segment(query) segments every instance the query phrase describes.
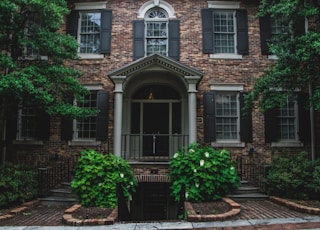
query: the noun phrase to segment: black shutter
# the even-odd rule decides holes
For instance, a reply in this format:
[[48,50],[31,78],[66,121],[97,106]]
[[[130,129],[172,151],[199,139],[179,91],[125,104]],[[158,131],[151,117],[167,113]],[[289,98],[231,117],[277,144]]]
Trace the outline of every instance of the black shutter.
[[204,141],[207,142],[214,141],[216,140],[215,129],[215,93],[212,91],[208,92],[205,92],[204,95]]
[[251,111],[246,112],[246,113],[241,110],[244,108],[244,94],[247,94],[245,93],[240,93],[239,97],[240,105],[240,138],[242,142],[251,143],[252,143],[252,116]]
[[214,48],[213,29],[213,13],[212,9],[203,9],[201,10],[202,22],[202,27],[203,45],[203,53],[208,54],[214,53],[213,52]]
[[11,143],[14,140],[16,140],[17,134],[17,114],[18,108],[16,105],[15,108],[11,111],[14,111],[10,114],[11,115],[6,117],[6,141],[7,143]]
[[104,141],[108,139],[107,138],[108,132],[107,134],[108,126],[108,105],[109,93],[106,91],[98,91],[97,98],[97,106],[99,110],[99,113],[97,114],[96,127],[96,140]]
[[264,55],[269,55],[270,53],[268,45],[268,43],[271,38],[271,21],[270,16],[263,16],[265,17],[260,17],[259,21],[260,27],[261,52]]
[[101,13],[101,25],[100,44],[100,53],[103,54],[110,54],[111,50],[111,40],[112,22],[112,11],[110,10],[102,10]]
[[77,38],[78,32],[78,27],[79,15],[79,11],[74,10],[73,9],[67,17],[67,22],[66,29],[67,33]]
[[62,117],[61,120],[61,140],[72,140],[73,138],[73,119],[72,119],[68,117]]
[[37,139],[42,140],[48,140],[50,135],[50,115],[45,112],[39,112],[37,115],[37,120],[36,133]]
[[305,34],[305,17],[301,16],[298,16],[298,17],[294,23],[294,34],[295,38],[296,36],[300,36]]
[[134,45],[133,50],[133,56],[134,60],[136,60],[145,56],[145,51],[144,38],[145,40],[144,31],[144,26],[145,28],[144,21],[142,20],[136,20],[134,21],[133,22],[133,33],[134,33],[133,37],[134,41],[133,40]]
[[237,30],[237,44],[238,54],[242,54],[244,55],[249,54],[249,50],[248,33],[248,26],[247,11],[245,10],[237,10],[236,12]]
[[311,139],[311,134],[310,129],[311,131],[310,118],[310,111],[308,106],[308,102],[309,98],[308,99],[308,94],[304,93],[299,93],[298,96],[298,107],[299,127],[299,137],[300,141],[306,143],[310,143]]
[[280,136],[280,130],[278,125],[278,121],[277,117],[278,111],[277,109],[270,109],[266,111],[264,115],[265,119],[265,143],[270,143],[279,140]]
[[178,61],[179,61],[180,55],[180,21],[178,20],[170,20],[169,23],[169,43],[168,56]]

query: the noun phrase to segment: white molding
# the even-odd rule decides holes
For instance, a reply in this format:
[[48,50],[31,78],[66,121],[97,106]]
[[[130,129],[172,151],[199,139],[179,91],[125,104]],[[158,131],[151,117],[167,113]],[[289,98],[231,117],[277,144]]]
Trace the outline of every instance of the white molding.
[[70,146],[96,146],[101,145],[101,141],[91,140],[84,140],[74,139],[76,140],[69,141],[68,144]]
[[75,10],[89,10],[104,9],[106,8],[107,2],[105,1],[103,2],[89,2],[75,3]]
[[137,18],[144,19],[145,15],[147,11],[154,7],[159,7],[165,10],[168,14],[169,19],[176,18],[176,15],[174,9],[168,2],[161,0],[157,1],[151,0],[142,5],[139,10]]
[[302,147],[305,145],[302,142],[298,141],[281,141],[277,142],[273,142],[271,143],[271,147]]
[[235,142],[222,141],[218,141],[216,142],[212,142],[211,145],[213,147],[232,147],[236,148],[237,147],[241,148],[245,147],[245,143],[244,142],[240,142],[234,141]]
[[244,87],[243,84],[226,84],[222,83],[224,84],[212,84],[210,87],[211,90],[220,91],[243,91]]
[[78,53],[80,59],[103,59],[104,57],[104,55],[103,54],[99,54],[85,53]]
[[208,8],[223,9],[239,9],[240,7],[240,2],[226,1],[208,1]]
[[217,54],[210,54],[210,58],[217,59],[242,59],[242,55],[230,53],[219,53]]
[[85,87],[86,89],[91,91],[96,90],[102,90],[103,88],[102,84],[93,84],[89,85],[83,85],[84,89]]

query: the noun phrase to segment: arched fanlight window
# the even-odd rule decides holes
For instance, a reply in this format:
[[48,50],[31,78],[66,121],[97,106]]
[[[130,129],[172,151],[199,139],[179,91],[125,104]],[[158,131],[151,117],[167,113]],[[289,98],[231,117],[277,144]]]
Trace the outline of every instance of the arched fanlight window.
[[149,55],[154,53],[158,53],[167,56],[168,50],[168,15],[166,11],[161,8],[157,7],[155,7],[146,12],[145,17],[145,22],[146,26],[145,27],[146,49],[146,54]]

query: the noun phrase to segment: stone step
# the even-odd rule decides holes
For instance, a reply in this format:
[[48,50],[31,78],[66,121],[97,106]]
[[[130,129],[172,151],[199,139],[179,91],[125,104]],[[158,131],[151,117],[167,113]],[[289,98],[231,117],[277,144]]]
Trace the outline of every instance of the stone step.
[[59,189],[55,189],[51,190],[52,197],[53,196],[60,197],[73,198],[77,198],[77,195],[73,193],[71,189],[61,188],[57,188]]
[[253,200],[261,200],[270,198],[268,196],[268,195],[261,193],[247,193],[243,194],[231,194],[226,196],[236,201]]
[[69,189],[71,189],[71,183],[69,182],[63,182],[62,181],[61,186],[60,188]]
[[233,194],[238,194],[253,193],[257,193],[261,190],[257,187],[248,185],[240,185],[237,190],[234,191]]
[[42,205],[49,206],[70,206],[74,204],[79,203],[79,200],[76,198],[69,198],[63,197],[49,196],[51,197],[39,198],[38,199]]

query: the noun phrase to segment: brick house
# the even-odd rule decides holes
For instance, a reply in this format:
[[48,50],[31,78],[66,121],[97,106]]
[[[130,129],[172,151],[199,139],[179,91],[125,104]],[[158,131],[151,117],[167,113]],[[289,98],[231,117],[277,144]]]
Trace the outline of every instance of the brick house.
[[[241,111],[244,95],[252,90],[254,82],[277,59],[268,52],[267,40],[280,30],[278,24],[269,18],[260,19],[256,17],[260,1],[241,0],[237,1],[173,0],[139,0],[81,1],[69,0],[71,12],[62,31],[75,37],[79,42],[79,60],[69,61],[67,64],[84,72],[81,83],[91,91],[87,103],[81,106],[96,107],[101,110],[98,115],[85,120],[74,120],[35,114],[31,111],[20,109],[18,114],[8,123],[6,139],[10,142],[7,151],[7,159],[14,161],[26,160],[38,165],[44,165],[57,156],[65,156],[78,154],[84,149],[95,149],[102,152],[110,152],[123,157],[131,162],[135,173],[140,182],[167,182],[167,162],[177,149],[196,141],[202,144],[209,144],[216,148],[226,148],[230,150],[234,160],[239,156],[246,156],[252,153],[262,159],[270,161],[273,153],[280,153],[284,151],[297,151],[310,148],[310,124],[308,111],[303,110],[304,93],[300,92],[288,101],[288,107],[262,114],[255,105],[250,115],[244,115]],[[24,125],[29,119],[34,121],[31,126]]]

